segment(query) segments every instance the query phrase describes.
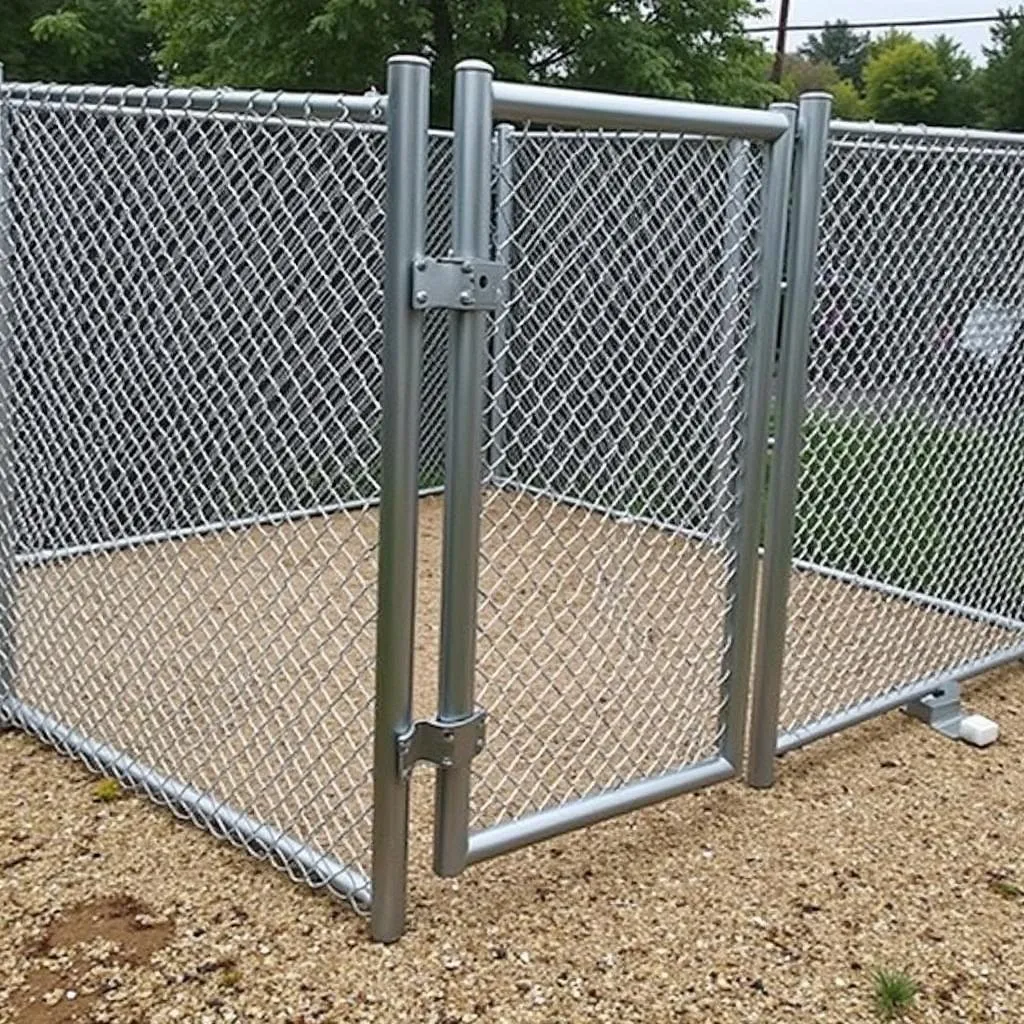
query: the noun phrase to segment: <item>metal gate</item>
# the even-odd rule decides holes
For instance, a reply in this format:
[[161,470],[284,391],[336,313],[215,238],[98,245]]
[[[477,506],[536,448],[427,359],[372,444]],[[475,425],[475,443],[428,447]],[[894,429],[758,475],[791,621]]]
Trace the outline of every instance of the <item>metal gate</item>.
[[[378,938],[395,938],[404,924],[405,822],[408,772],[419,759],[436,763],[435,870],[445,876],[503,852],[733,776],[743,751],[759,533],[764,444],[794,143],[793,108],[752,111],[494,82],[489,65],[467,60],[456,69],[454,122],[452,250],[446,255],[424,251],[422,236],[427,67],[407,65],[408,85],[389,87],[393,161],[389,163],[388,351],[407,360],[393,387],[414,387],[422,310],[448,309],[450,324],[438,715],[413,723],[410,716],[412,577],[392,594],[395,567],[415,562],[414,420],[393,443],[406,462],[382,515],[382,551],[396,552],[393,566],[382,563],[377,758],[374,930]],[[380,771],[396,733],[389,779]],[[522,129],[493,125],[502,119],[527,123]]]

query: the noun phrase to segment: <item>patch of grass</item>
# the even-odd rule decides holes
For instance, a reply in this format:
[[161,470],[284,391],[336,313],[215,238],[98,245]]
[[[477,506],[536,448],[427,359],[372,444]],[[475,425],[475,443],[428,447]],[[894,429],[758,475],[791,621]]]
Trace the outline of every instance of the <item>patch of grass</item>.
[[989,877],[988,885],[991,890],[1006,899],[1014,901],[1024,899],[1024,888],[1012,880],[1002,875],[994,874]]
[[233,966],[222,971],[219,980],[221,986],[227,988],[236,988],[241,984],[242,978],[241,971]]
[[903,971],[890,971],[879,969],[872,975],[874,1004],[875,1010],[882,1020],[890,1021],[903,1017],[912,1008],[914,1000],[919,990],[918,984]]
[[126,794],[122,787],[115,779],[105,778],[94,785],[91,790],[92,796],[95,801],[106,803],[110,803],[122,798]]

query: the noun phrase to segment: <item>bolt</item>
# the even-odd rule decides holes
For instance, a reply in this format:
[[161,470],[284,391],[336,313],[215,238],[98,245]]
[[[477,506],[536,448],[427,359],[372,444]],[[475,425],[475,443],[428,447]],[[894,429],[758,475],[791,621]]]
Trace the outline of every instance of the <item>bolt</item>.
[[484,742],[482,738],[478,738],[475,744],[475,748],[478,753],[484,749]]
[[425,259],[418,259],[415,265],[417,270],[421,272],[425,271],[427,267],[427,263]]
[[460,303],[464,306],[469,306],[473,304],[474,300],[472,295],[468,290],[460,293],[459,298]]
[[420,290],[415,293],[415,302],[420,305],[426,305],[429,296],[425,290]]
[[463,262],[461,267],[462,273],[467,274],[473,274],[473,265],[472,261],[467,259]]

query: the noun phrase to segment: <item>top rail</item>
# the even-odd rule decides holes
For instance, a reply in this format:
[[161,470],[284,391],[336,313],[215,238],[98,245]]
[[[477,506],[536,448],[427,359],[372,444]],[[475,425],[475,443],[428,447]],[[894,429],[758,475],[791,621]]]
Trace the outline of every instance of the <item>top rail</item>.
[[902,124],[832,120],[830,124],[830,132],[853,136],[862,136],[872,138],[903,138],[915,140],[947,140],[996,144],[1011,146],[1024,146],[1024,133],[1018,133],[989,130],[940,126]]
[[183,111],[290,117],[323,120],[347,119],[376,122],[383,121],[387,97],[376,94],[354,95],[235,89],[139,86],[69,85],[36,82],[4,84],[3,92],[12,102],[33,104],[42,103],[73,105],[98,105],[150,111]]
[[618,129],[725,136],[771,141],[783,135],[788,127],[787,119],[778,112],[562,88],[496,81],[492,88],[494,118],[516,121],[534,120],[573,127]]

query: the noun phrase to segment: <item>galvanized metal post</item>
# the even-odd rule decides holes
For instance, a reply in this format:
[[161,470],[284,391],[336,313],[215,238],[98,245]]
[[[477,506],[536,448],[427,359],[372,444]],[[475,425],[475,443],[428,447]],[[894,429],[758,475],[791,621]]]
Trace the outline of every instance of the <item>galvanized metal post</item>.
[[412,263],[423,254],[425,226],[426,151],[429,108],[429,63],[421,57],[397,56],[388,61],[387,214],[384,287],[383,416],[381,446],[376,694],[374,749],[374,798],[371,931],[375,939],[388,942],[399,938],[405,926],[408,828],[408,784],[399,769],[396,738],[409,728],[411,719],[416,573],[420,391],[422,372],[422,313],[412,308]]
[[[438,719],[442,722],[457,722],[473,715],[481,490],[483,377],[486,339],[486,311],[460,310],[450,313],[441,636]],[[493,68],[483,62],[469,59],[458,64],[455,71],[454,126],[453,247],[455,258],[487,259],[490,224],[492,101]],[[436,791],[434,869],[441,876],[452,876],[464,869],[468,852],[470,764],[466,761],[437,769]]]
[[738,521],[733,524],[736,561],[732,598],[726,617],[725,714],[721,755],[739,770],[743,756],[756,601],[768,414],[780,311],[797,112],[795,104],[775,104],[770,108],[786,115],[791,127],[768,147],[760,201],[758,244],[757,292],[754,301],[754,325],[747,352],[747,381],[744,391],[743,418],[745,430],[737,488]]
[[15,655],[13,635],[15,588],[15,544],[13,507],[15,491],[13,452],[12,393],[13,336],[12,288],[13,284],[13,216],[10,179],[10,104],[4,86],[4,70],[0,64],[0,729],[10,722],[3,710],[4,701],[13,696],[14,661]]
[[786,271],[786,296],[782,327],[779,369],[778,418],[771,468],[752,709],[748,780],[752,786],[767,787],[773,785],[793,546],[796,495],[804,413],[809,339],[826,150],[828,141],[831,98],[827,93],[808,93],[800,97],[798,120],[799,131]]
[[491,367],[490,403],[487,432],[489,440],[487,466],[489,479],[500,481],[507,478],[508,466],[506,457],[508,397],[506,387],[507,348],[511,334],[510,321],[512,314],[512,237],[515,231],[514,168],[515,164],[512,154],[511,137],[513,129],[510,124],[500,124],[495,132],[495,166],[497,173],[495,189],[495,254],[497,261],[506,267],[504,296],[505,304],[495,321]]

